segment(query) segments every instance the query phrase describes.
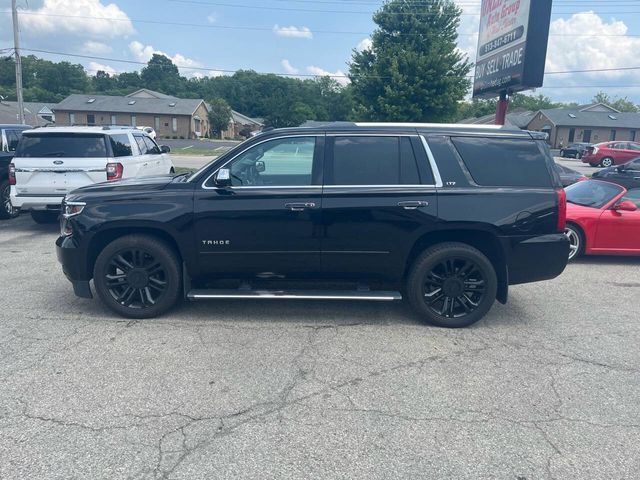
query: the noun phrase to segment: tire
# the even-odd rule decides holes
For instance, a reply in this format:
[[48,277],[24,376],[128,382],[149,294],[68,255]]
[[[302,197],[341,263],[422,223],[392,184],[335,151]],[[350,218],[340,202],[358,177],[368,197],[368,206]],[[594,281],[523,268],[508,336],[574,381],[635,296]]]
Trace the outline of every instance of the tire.
[[[453,328],[460,328],[469,326],[483,318],[495,302],[497,291],[497,277],[493,265],[480,251],[466,244],[453,242],[447,242],[430,247],[417,258],[412,267],[405,286],[407,297],[414,310],[429,323],[440,327]],[[460,274],[466,269],[466,274]]]
[[59,212],[46,211],[34,210],[30,212],[32,219],[38,224],[52,224],[57,222],[59,217]]
[[614,163],[613,159],[610,157],[604,157],[601,161],[599,165],[601,167],[607,168],[612,166]]
[[4,220],[13,218],[18,217],[19,211],[12,206],[10,197],[10,193],[11,187],[8,180],[4,180],[6,181],[0,182],[0,195],[2,204],[0,206],[0,219]]
[[570,244],[570,248],[569,259],[570,262],[578,258],[584,254],[585,242],[585,235],[580,227],[572,223],[567,223],[565,230],[565,234],[569,240]]
[[579,152],[577,153],[575,158],[581,160],[583,155],[581,155],[583,154]]
[[172,249],[163,241],[154,237],[143,235],[129,235],[117,239],[106,246],[97,258],[94,269],[94,285],[97,293],[103,303],[114,312],[126,318],[143,319],[156,317],[170,310],[178,301],[182,292],[182,275],[178,258]]

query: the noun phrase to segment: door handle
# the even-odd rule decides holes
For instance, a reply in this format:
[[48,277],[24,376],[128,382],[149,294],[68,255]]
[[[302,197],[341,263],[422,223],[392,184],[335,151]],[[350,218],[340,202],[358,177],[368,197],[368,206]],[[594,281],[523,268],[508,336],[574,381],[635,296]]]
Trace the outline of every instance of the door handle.
[[413,210],[417,209],[421,207],[425,207],[429,205],[429,203],[425,201],[407,201],[403,202],[398,202],[398,206],[403,208],[406,210]]
[[307,202],[309,203],[289,203],[285,204],[285,208],[290,209],[288,210],[299,212],[303,211],[307,209],[311,209],[316,207],[316,204],[312,202]]

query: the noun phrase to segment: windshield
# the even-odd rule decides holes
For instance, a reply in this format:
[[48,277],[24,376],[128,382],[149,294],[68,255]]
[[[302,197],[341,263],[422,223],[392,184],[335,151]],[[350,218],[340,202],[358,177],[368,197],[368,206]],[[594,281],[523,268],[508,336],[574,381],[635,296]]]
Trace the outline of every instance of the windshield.
[[34,157],[85,158],[108,157],[104,135],[96,134],[74,134],[66,133],[62,134],[46,133],[34,134],[23,135],[18,146],[16,157]]
[[624,189],[616,184],[597,181],[587,181],[574,184],[566,188],[567,202],[588,207],[601,208],[612,200],[621,193]]

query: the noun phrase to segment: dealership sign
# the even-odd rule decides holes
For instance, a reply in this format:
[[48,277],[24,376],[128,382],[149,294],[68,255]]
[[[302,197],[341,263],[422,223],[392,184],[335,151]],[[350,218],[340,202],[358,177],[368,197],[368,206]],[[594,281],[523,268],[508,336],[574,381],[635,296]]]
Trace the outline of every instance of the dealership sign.
[[473,97],[493,97],[503,91],[514,92],[542,86],[543,81],[549,30],[552,0],[482,0],[478,48],[473,93]]

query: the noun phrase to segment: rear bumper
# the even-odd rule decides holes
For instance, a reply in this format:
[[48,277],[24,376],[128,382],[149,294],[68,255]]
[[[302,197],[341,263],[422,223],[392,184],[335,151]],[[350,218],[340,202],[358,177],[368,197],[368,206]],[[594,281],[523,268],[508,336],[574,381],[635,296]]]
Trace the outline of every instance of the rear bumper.
[[509,284],[513,285],[547,280],[555,278],[563,272],[568,262],[569,248],[569,242],[564,234],[558,233],[519,240],[504,238],[511,243],[507,261],[509,280]]
[[47,196],[25,195],[15,195],[12,190],[11,197],[12,206],[21,210],[60,210],[63,201],[66,195]]

